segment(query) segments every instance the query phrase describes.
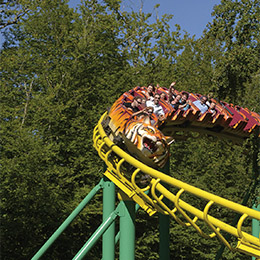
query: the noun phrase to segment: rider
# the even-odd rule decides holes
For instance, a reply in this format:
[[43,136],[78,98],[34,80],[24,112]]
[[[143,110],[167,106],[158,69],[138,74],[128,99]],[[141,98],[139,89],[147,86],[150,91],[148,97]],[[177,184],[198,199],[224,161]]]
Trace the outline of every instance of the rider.
[[160,121],[161,119],[161,121],[165,119],[165,115],[164,111],[162,107],[159,103],[160,98],[160,94],[156,93],[153,100],[149,100],[146,102],[146,106],[149,107],[153,107],[154,111],[153,113],[157,116]]

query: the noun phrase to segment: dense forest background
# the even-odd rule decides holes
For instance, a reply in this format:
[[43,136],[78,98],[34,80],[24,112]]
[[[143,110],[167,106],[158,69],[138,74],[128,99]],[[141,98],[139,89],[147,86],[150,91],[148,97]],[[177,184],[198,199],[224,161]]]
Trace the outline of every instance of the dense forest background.
[[[141,11],[121,12],[121,0],[84,0],[77,11],[69,7],[67,1],[59,0],[32,1],[28,0],[0,1],[0,27],[4,41],[0,51],[1,103],[1,259],[30,259],[102,177],[103,163],[92,146],[93,129],[103,112],[124,92],[138,85],[157,84],[168,87],[172,81],[177,81],[177,89],[206,94],[211,90],[217,98],[240,105],[260,113],[260,0],[222,0],[220,4],[214,7],[212,22],[207,25],[202,36],[198,39],[182,33],[179,25],[172,31],[169,25],[171,14],[158,17],[151,22],[151,14]],[[171,175],[188,183],[241,204],[252,182],[254,174],[259,166],[259,152],[257,156],[258,165],[253,164],[255,151],[252,138],[240,147],[229,142],[204,138],[174,143],[171,148]],[[78,251],[102,221],[102,194],[99,194],[48,251],[42,259],[71,259]],[[220,245],[216,239],[204,240],[194,230],[184,228],[171,221],[171,259],[214,259]],[[136,217],[136,259],[158,259],[158,215],[150,217],[140,209]],[[88,253],[88,259],[101,259],[101,242]],[[241,254],[233,254],[225,249],[222,259],[252,259]],[[232,214],[223,211],[219,213],[223,220],[235,218]],[[247,206],[251,207],[258,190],[248,200]]]

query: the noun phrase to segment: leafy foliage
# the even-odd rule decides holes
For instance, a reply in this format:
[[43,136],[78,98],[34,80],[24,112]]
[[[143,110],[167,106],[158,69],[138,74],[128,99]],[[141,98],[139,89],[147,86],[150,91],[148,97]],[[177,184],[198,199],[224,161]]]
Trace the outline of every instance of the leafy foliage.
[[[168,86],[173,80],[177,80],[177,88],[205,94],[213,90],[216,97],[238,103],[259,113],[259,15],[259,1],[224,1],[213,10],[214,18],[201,39],[195,40],[188,35],[180,36],[180,27],[176,26],[175,31],[170,31],[169,22],[172,16],[166,15],[151,22],[151,13],[121,11],[121,0],[91,1],[83,1],[77,12],[68,6],[66,0],[25,1],[10,1],[5,5],[1,3],[2,10],[0,24],[5,41],[0,51],[1,99],[1,244],[1,256],[5,259],[27,259],[32,256],[96,184],[102,176],[103,164],[92,147],[92,131],[101,115],[121,94],[137,85],[152,83]],[[230,143],[208,139],[192,140],[172,144],[171,175],[186,182],[242,204],[244,187],[249,187],[251,178],[259,164],[259,152],[257,166],[252,166],[255,154],[252,139],[242,147],[234,146]],[[102,221],[101,193],[100,193],[46,253],[46,259],[72,258],[76,254],[86,237],[91,235]],[[212,259],[217,252],[216,241],[202,239],[193,231],[187,231],[173,222],[171,226],[171,255],[176,259]],[[136,220],[136,259],[158,259],[158,216],[149,217],[143,211],[139,211]],[[89,259],[101,259],[101,242],[89,252]],[[235,256],[227,252],[224,259],[249,259],[244,255]],[[229,212],[219,212],[213,212],[229,220],[235,217]],[[187,198],[193,203],[198,203],[194,198]]]

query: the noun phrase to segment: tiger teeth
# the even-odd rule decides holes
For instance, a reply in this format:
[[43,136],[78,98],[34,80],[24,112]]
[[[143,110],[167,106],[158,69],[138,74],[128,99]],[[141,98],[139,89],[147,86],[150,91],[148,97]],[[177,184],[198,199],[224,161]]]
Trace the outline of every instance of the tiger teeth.
[[147,142],[143,142],[144,147],[148,149],[149,151],[154,153],[157,149],[158,148],[155,142],[150,139],[146,138],[145,141]]

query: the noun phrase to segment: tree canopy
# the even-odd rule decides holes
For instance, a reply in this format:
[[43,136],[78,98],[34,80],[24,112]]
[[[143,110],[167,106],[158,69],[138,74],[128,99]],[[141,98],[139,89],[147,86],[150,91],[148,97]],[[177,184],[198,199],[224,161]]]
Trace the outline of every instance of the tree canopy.
[[[27,259],[31,257],[85,196],[99,181],[103,173],[103,164],[92,146],[92,131],[101,115],[124,92],[134,87],[152,83],[167,87],[176,80],[178,89],[204,94],[212,91],[215,97],[244,106],[260,113],[260,61],[259,57],[260,51],[260,5],[258,0],[224,0],[212,10],[213,21],[207,25],[202,36],[196,40],[187,34],[182,36],[180,27],[170,28],[169,23],[173,15],[165,15],[152,20],[152,14],[139,11],[121,11],[122,0],[87,0],[82,2],[77,11],[69,7],[68,2],[63,0],[41,1],[1,1],[0,28],[4,41],[0,50],[1,100],[1,229],[1,255],[3,259]],[[251,138],[243,147],[235,146],[230,142],[204,139],[176,143],[172,145],[171,175],[196,186],[239,203],[243,201],[243,191],[249,187],[254,172],[252,142]],[[46,254],[46,259],[72,258],[80,248],[82,244],[95,230],[102,220],[101,200],[99,195],[88,208],[73,223]],[[213,259],[218,249],[215,242],[202,239],[195,233],[186,231],[175,223],[171,223],[171,254],[177,259]],[[158,259],[158,219],[140,211],[137,216],[136,259]],[[91,250],[89,259],[101,259],[101,243]],[[234,255],[226,251],[222,259],[250,259],[244,255]],[[226,213],[225,218],[234,218]]]

